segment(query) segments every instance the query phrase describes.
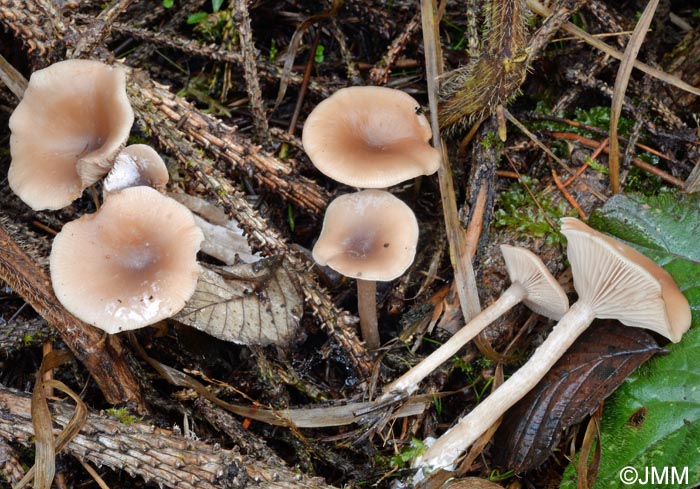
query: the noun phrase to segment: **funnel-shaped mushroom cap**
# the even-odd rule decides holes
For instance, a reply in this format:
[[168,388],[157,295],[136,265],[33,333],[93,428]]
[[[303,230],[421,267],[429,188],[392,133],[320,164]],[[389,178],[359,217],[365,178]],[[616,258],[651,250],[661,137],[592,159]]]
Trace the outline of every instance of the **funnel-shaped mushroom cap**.
[[103,183],[104,193],[109,194],[129,187],[142,186],[149,186],[162,192],[169,179],[168,169],[160,156],[151,146],[143,144],[136,144],[125,147],[117,156],[113,166]]
[[526,290],[526,295],[523,301],[528,308],[537,313],[552,319],[559,320],[566,313],[569,308],[568,298],[559,284],[538,256],[526,249],[507,245],[501,245],[501,250],[511,282],[520,284]]
[[313,250],[314,260],[321,265],[327,265],[345,276],[366,280],[390,281],[404,273],[414,260],[419,231],[417,221],[413,212],[406,204],[386,191],[374,190],[368,190],[344,195],[333,200],[327,208],[321,234]]
[[32,74],[23,98],[11,116],[9,125],[11,132],[10,144],[12,160],[8,176],[10,187],[26,203],[35,210],[46,209],[59,209],[68,205],[81,195],[82,191],[107,173],[117,153],[128,137],[134,117],[125,89],[125,75],[122,69],[94,61],[76,59],[59,62]]
[[431,137],[431,129],[426,117],[419,113],[420,105],[409,95],[398,90],[383,87],[367,86],[341,89],[319,104],[310,114],[304,125],[302,138],[304,149],[315,166],[328,177],[347,185],[365,188],[384,188],[421,175],[428,175],[437,171],[440,163],[440,153],[428,143]]
[[670,275],[654,262],[634,249],[591,228],[575,218],[562,218],[562,232],[568,240],[568,255],[572,268],[575,287],[579,295],[579,302],[585,302],[591,305],[598,318],[616,319],[629,326],[643,327],[657,332],[677,343],[691,324],[691,314],[688,302]]
[[57,297],[66,308],[77,317],[109,333],[139,328],[171,316],[181,309],[194,292],[199,272],[196,255],[203,237],[190,212],[186,207],[148,187],[132,187],[111,195],[98,212],[85,216],[66,224],[54,240],[50,257],[51,280]]

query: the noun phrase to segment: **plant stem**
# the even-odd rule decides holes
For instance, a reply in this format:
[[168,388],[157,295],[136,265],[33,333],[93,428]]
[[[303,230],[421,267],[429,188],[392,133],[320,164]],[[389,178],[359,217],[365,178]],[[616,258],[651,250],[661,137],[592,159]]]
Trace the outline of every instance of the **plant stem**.
[[386,387],[385,392],[379,399],[384,400],[397,394],[404,393],[409,394],[413,392],[424,378],[429,375],[486,327],[525,298],[526,292],[522,285],[514,282],[501,296],[498,300],[482,311],[456,333],[445,343],[424,359]]
[[378,329],[377,309],[376,298],[376,281],[357,279],[358,312],[360,319],[360,325],[362,337],[368,350],[374,350],[380,347],[380,339]]
[[[457,424],[445,433],[413,464],[423,469],[434,470],[452,465],[462,452],[472,444],[485,432],[512,406],[534,387],[550,369],[582,332],[586,330],[595,317],[595,313],[589,304],[579,301],[572,306],[528,361],[501,386],[492,393]],[[417,478],[426,475],[419,472]]]

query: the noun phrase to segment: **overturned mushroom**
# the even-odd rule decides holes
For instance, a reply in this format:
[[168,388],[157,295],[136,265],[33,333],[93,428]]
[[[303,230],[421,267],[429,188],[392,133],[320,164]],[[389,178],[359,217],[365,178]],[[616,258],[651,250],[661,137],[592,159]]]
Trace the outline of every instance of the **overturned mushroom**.
[[376,190],[366,190],[360,192],[343,195],[335,199],[327,208],[321,234],[313,250],[314,260],[321,265],[327,265],[343,275],[357,279],[358,295],[358,307],[363,338],[371,350],[380,346],[376,308],[376,281],[390,281],[404,273],[414,260],[418,236],[418,225],[413,211],[403,202],[386,191]]
[[677,343],[690,326],[691,316],[689,304],[669,274],[651,260],[635,250],[591,228],[574,218],[563,218],[562,232],[568,239],[568,254],[579,299],[561,319],[544,342],[526,363],[503,384],[436,441],[413,465],[422,469],[419,478],[427,471],[452,465],[459,455],[500,418],[502,414],[532,389],[575,340],[595,318],[617,319],[626,325],[651,329]]
[[8,175],[10,187],[26,203],[35,210],[63,208],[80,196],[83,190],[94,183],[108,172],[116,155],[128,137],[134,118],[125,89],[125,75],[122,69],[95,61],[77,59],[59,62],[32,74],[23,98],[11,116],[9,125],[11,132],[10,144],[12,160]]
[[364,188],[384,188],[421,175],[428,175],[437,171],[440,163],[440,153],[428,143],[431,137],[431,129],[426,117],[420,113],[420,106],[414,98],[401,91],[383,87],[367,86],[343,88],[320,103],[310,114],[304,125],[302,138],[304,149],[313,163],[322,173],[344,184]]
[[409,394],[417,388],[419,382],[436,369],[475,336],[496,319],[520,302],[524,302],[530,309],[549,318],[558,320],[568,311],[568,300],[562,288],[539,258],[527,249],[501,244],[501,249],[512,284],[501,296],[498,300],[483,310],[439,348],[388,386],[379,401],[401,394]]
[[199,271],[196,255],[203,237],[189,210],[173,200],[148,187],[130,187],[110,196],[99,211],[66,224],[54,240],[50,257],[50,268],[52,284],[57,297],[66,308],[77,317],[109,333],[139,328],[171,316],[180,310],[195,290]]
[[162,158],[152,147],[144,144],[136,144],[125,147],[117,156],[111,169],[103,182],[103,188],[106,196],[125,188],[137,186],[148,186],[162,192],[169,179],[168,170]]

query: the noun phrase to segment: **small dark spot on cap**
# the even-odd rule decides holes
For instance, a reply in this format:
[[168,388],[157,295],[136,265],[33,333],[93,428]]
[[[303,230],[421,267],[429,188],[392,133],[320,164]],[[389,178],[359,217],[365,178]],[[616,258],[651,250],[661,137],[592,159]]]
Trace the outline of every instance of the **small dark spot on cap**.
[[390,245],[390,243],[384,243],[383,246],[384,248],[388,248]]
[[357,275],[358,277],[362,276],[362,272],[358,272]]

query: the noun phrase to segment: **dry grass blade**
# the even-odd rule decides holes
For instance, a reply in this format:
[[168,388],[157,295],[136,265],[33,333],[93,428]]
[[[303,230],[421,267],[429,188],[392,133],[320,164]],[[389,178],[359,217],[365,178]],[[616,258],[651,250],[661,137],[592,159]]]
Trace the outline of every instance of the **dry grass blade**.
[[609,144],[610,149],[609,160],[610,181],[612,192],[616,194],[620,192],[620,179],[618,125],[625,96],[627,85],[636,59],[659,2],[655,0],[650,0],[638,21],[621,61],[616,78],[612,97],[610,119]]
[[20,101],[21,100],[28,83],[24,76],[20,73],[0,54],[0,79]]
[[[87,420],[87,408],[85,404],[76,393],[62,382],[54,380],[43,380],[44,374],[49,371],[60,366],[74,357],[69,351],[54,351],[45,356],[37,374],[37,378],[32,397],[31,409],[35,438],[35,464],[26,474],[14,489],[21,489],[33,480],[35,489],[43,488],[50,489],[53,480],[55,471],[55,455],[63,449],[79,432]],[[53,434],[53,423],[46,396],[46,387],[58,389],[71,397],[76,403],[75,411],[69,421],[55,440]]]
[[465,322],[480,312],[480,306],[473,267],[469,254],[465,250],[465,234],[460,224],[452,177],[452,173],[445,149],[440,136],[438,118],[438,78],[440,74],[440,54],[436,20],[436,8],[434,0],[421,0],[421,9],[424,47],[426,64],[426,74],[430,111],[430,118],[433,135],[433,145],[442,150],[441,166],[438,171],[441,199],[449,245],[451,261],[454,271],[460,303]]
[[[280,77],[280,84],[276,100],[272,111],[275,111],[284,97],[287,87],[290,74],[294,63],[295,57],[303,35],[309,27],[322,20],[333,17],[343,5],[344,0],[333,0],[331,8],[325,11],[307,18],[298,26],[291,39],[285,56],[285,61],[282,73]],[[309,54],[313,57],[314,53]]]
[[[633,66],[638,69],[666,83],[693,94],[700,96],[700,89],[692,86],[676,77],[657,69],[651,67],[638,61],[634,61]],[[566,23],[562,25],[562,29],[571,34],[602,51],[608,55],[618,60],[623,59],[623,54],[619,52],[607,44],[584,31],[571,23]],[[552,11],[536,0],[527,0],[528,7],[537,14],[544,17],[551,15]]]
[[[176,386],[195,390],[199,395],[218,406],[234,414],[275,426],[283,426],[295,430],[299,428],[317,428],[347,425],[359,421],[383,407],[371,402],[352,402],[342,405],[314,408],[284,409],[274,409],[244,406],[229,403],[218,398],[202,384],[192,377],[178,370],[163,364],[148,356],[144,350],[135,340],[131,342],[139,352],[142,358],[157,371],[160,376],[170,383]],[[426,402],[430,402],[430,397],[426,399],[416,397],[409,400],[393,415],[397,417],[413,416],[421,413],[425,408]]]
[[53,432],[51,414],[49,410],[42,376],[44,372],[42,367],[37,374],[32,396],[31,411],[35,437],[35,464],[32,468],[17,485],[14,489],[22,489],[34,479],[34,489],[50,489],[55,475],[55,463],[56,447]]

